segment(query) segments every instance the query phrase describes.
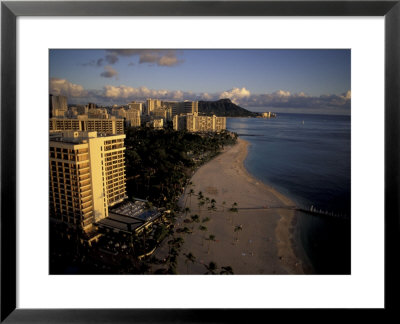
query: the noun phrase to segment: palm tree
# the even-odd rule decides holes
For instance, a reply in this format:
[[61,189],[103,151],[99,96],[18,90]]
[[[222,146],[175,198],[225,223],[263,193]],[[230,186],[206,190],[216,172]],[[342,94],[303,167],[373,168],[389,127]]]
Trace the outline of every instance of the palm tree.
[[192,229],[193,232],[195,228],[194,226],[194,223],[199,223],[200,221],[199,217],[196,213],[195,215],[191,215],[191,219],[193,224]]
[[238,213],[238,207],[237,209],[238,204],[235,202],[231,205],[233,206],[228,210],[232,213],[231,216],[231,221],[233,225],[233,213]]
[[209,217],[205,217],[202,219],[202,223],[205,223],[211,220],[210,219]]
[[193,189],[190,189],[189,193],[188,193],[190,201],[190,206],[191,204],[191,196],[195,193]]
[[210,200],[208,196],[207,198],[206,196],[205,201],[206,204],[210,203]]
[[201,199],[201,201],[200,199],[198,203],[199,209],[200,213],[201,212],[201,208],[205,203],[203,199]]
[[190,213],[190,208],[189,207],[185,207],[184,211],[185,213],[185,218],[187,215],[187,213]]
[[215,236],[216,235],[211,234],[207,239],[209,242],[208,246],[208,250],[207,252],[209,255],[210,245],[211,241],[215,242],[216,241]]
[[212,261],[207,265],[203,265],[206,267],[207,271],[205,274],[215,274],[215,272],[218,268],[216,263]]
[[195,214],[196,215],[192,215],[191,218],[193,222],[199,223],[200,222],[199,215]]
[[176,237],[178,238],[174,239],[174,247],[178,249],[179,250],[182,245],[183,245],[184,241],[182,237]]
[[200,231],[204,232],[202,238],[202,245],[204,245],[205,235],[205,231],[207,231],[207,227],[206,227],[202,225],[200,225],[199,228]]
[[196,257],[190,252],[188,254],[184,254],[186,258],[185,262],[187,265],[187,273],[189,273],[189,262],[193,263],[192,264],[196,261]]
[[238,237],[239,231],[242,231],[242,225],[237,225],[236,227],[235,225],[234,231],[236,234],[235,240],[236,242],[238,241]]
[[189,228],[185,226],[181,231],[183,233],[188,234],[192,234],[192,232]]
[[215,199],[213,199],[210,201],[210,205],[209,209],[210,213],[211,211],[215,211],[217,210],[216,206],[216,202]]
[[233,271],[233,270],[231,266],[225,266],[220,268],[223,269],[220,272],[220,274],[234,274]]

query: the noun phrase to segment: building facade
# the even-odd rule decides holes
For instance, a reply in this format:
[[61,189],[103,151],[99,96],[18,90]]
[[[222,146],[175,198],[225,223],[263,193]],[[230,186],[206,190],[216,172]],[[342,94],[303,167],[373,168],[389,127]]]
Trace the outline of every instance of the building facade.
[[146,100],[146,115],[150,116],[155,111],[153,110],[161,106],[161,100],[157,99],[150,99],[150,98]]
[[182,114],[178,116],[174,116],[173,121],[173,130],[181,130],[185,129],[190,132],[220,132],[226,129],[226,117],[216,117],[215,115],[211,116],[200,116],[196,113],[192,114]]
[[59,95],[50,95],[50,117],[62,117],[66,115],[68,110],[67,99],[67,97]]
[[127,125],[133,127],[137,127],[141,126],[141,115],[140,110],[133,108],[131,108],[126,111],[126,121]]
[[143,112],[143,103],[132,101],[134,102],[129,103],[128,105],[129,109],[138,110],[140,112],[140,116]]
[[49,123],[49,131],[63,131],[67,130],[86,131],[93,131],[110,135],[120,134],[124,134],[124,120],[115,118],[114,116],[108,119],[87,118],[89,117],[84,115],[80,115],[75,118],[50,118]]
[[125,135],[104,136],[98,136],[96,132],[65,131],[61,133],[57,133],[50,136],[50,146],[49,153],[50,173],[49,177],[50,183],[49,197],[50,217],[54,220],[65,223],[89,233],[94,223],[108,216],[108,207],[123,201],[126,197],[125,159],[124,154],[125,149],[124,144]]
[[162,118],[158,118],[160,119],[153,119],[151,122],[151,126],[156,129],[162,129],[164,124]]

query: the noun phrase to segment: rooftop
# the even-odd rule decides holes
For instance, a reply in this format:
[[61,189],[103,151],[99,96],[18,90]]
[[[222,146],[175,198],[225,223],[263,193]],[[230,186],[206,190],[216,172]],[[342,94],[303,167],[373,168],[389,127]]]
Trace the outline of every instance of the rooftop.
[[162,211],[154,207],[150,209],[146,209],[146,202],[142,200],[137,200],[134,202],[128,201],[109,211],[109,216],[101,220],[97,224],[98,226],[108,228],[119,231],[129,232],[130,233],[143,225],[149,224],[157,219],[162,215]]

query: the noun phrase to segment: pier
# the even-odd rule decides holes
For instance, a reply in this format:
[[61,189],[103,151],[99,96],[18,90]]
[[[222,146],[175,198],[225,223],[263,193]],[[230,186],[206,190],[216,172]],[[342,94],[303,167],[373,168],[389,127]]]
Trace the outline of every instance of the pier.
[[240,207],[236,209],[241,210],[264,210],[281,209],[298,211],[318,216],[331,217],[343,219],[347,220],[351,219],[346,214],[336,213],[315,208],[316,207],[312,206],[308,209],[303,207],[293,206],[263,206],[259,207]]

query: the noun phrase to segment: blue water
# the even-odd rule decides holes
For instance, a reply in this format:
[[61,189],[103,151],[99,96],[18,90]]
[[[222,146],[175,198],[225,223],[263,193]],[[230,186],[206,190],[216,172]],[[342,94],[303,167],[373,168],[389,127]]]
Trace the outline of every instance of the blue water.
[[312,206],[317,209],[347,216],[347,220],[323,216],[317,216],[306,213],[297,213],[297,224],[299,236],[305,251],[313,266],[316,273],[327,274],[335,274],[350,273],[350,227],[351,205],[351,129],[350,116],[315,115],[305,114],[285,114],[281,113],[275,118],[268,119],[256,118],[227,118],[227,129],[238,133],[240,137],[250,142],[249,152],[244,165],[252,175],[291,198],[297,205],[308,209]]

